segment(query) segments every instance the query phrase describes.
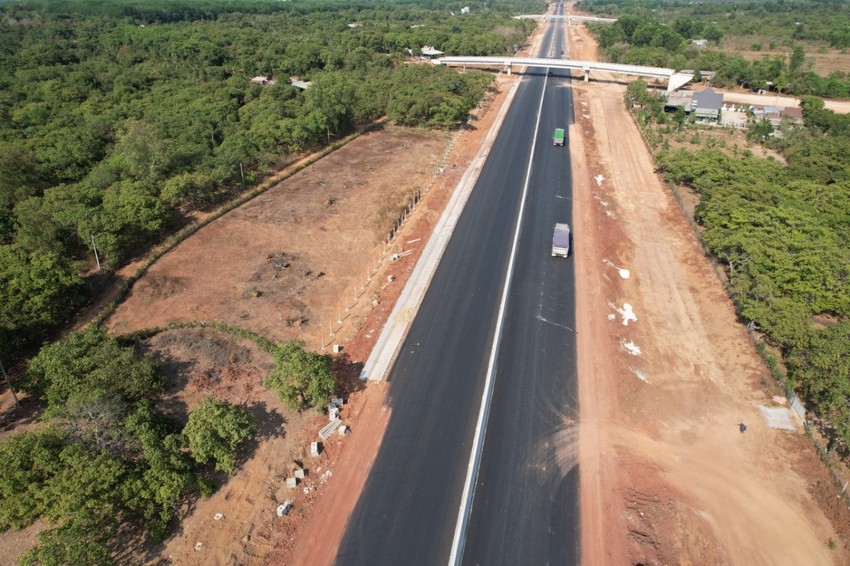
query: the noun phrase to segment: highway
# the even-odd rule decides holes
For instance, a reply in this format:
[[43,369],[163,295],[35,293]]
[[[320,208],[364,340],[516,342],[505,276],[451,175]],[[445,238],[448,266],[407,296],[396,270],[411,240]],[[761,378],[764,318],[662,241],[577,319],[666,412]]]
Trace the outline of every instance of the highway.
[[[571,199],[569,147],[553,147],[551,136],[555,127],[568,128],[572,105],[568,75],[527,74],[524,78],[389,376],[388,402],[392,412],[383,441],[337,554],[337,565],[445,565],[453,554],[464,564],[576,564],[579,559],[578,471],[574,466],[577,408],[574,330],[574,280],[572,259],[552,258],[550,252],[552,229],[556,221],[571,222]],[[492,384],[492,399],[477,474],[467,475],[486,381]],[[565,42],[562,26],[550,26],[542,41],[541,56],[559,56]],[[506,303],[502,302],[508,266],[514,266]],[[498,357],[492,358],[496,328],[500,329]],[[515,234],[524,193],[525,198],[517,240]],[[474,490],[463,491],[469,476],[474,480]],[[536,139],[532,165],[529,170],[530,151]]]

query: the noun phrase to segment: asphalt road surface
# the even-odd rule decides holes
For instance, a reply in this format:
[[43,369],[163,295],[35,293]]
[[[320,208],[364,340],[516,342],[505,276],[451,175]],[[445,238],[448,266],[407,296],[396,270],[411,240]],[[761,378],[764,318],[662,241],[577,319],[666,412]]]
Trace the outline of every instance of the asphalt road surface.
[[[545,90],[536,145],[493,382],[492,402],[469,518],[461,551],[463,564],[572,564],[578,562],[579,521],[577,497],[578,471],[574,466],[576,400],[573,283],[572,259],[550,257],[554,222],[570,222],[572,201],[568,147],[553,147],[552,132],[556,127],[568,128],[572,110],[568,74],[531,72],[525,76],[389,376],[389,405],[392,413],[382,445],[351,518],[336,558],[339,565],[446,565],[451,552],[514,237],[542,95]],[[559,56],[565,42],[561,26],[551,26],[543,38],[541,55]]]

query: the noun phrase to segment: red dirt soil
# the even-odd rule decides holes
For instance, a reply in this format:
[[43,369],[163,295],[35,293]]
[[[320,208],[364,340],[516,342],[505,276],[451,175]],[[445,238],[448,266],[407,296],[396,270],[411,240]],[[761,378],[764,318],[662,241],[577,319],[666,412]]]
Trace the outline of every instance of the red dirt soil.
[[[623,104],[623,84],[574,82],[577,123],[569,129],[574,181],[578,314],[582,555],[585,564],[844,564],[849,563],[850,513],[838,499],[827,472],[800,433],[767,429],[758,413],[757,404],[774,405],[760,384],[768,375],[672,196],[653,172],[652,160]],[[443,158],[444,173],[433,176],[448,138],[392,129],[367,134],[198,232],[152,266],[107,324],[114,334],[181,320],[216,320],[247,328],[275,340],[300,337],[317,349],[333,340],[345,348],[335,361],[348,400],[341,415],[352,434],[331,436],[315,460],[306,451],[327,417],[289,412],[259,384],[270,360],[248,342],[208,329],[170,330],[145,342],[163,360],[174,382],[163,404],[180,416],[208,393],[249,407],[260,421],[261,435],[243,456],[240,469],[209,499],[198,501],[186,512],[176,535],[132,561],[156,564],[331,564],[390,417],[383,384],[359,383],[357,376],[454,187],[477,152],[513,80],[500,75],[497,91],[476,110],[476,119],[456,137]],[[383,205],[426,185],[429,189],[388,250],[379,242],[392,219]],[[582,26],[569,25],[571,58],[595,59],[595,44]],[[22,551],[38,529],[0,534],[0,548]],[[284,483],[298,459],[309,471],[297,490],[287,490]],[[630,303],[638,320],[623,325],[617,310]],[[287,499],[295,504],[288,517],[276,517],[275,507]],[[641,348],[640,355],[630,355],[622,346],[630,341]],[[404,251],[412,253],[393,263],[387,256]],[[740,421],[748,423],[747,433],[737,432]],[[629,279],[621,278],[619,269],[630,269]]]
[[[623,104],[625,86],[611,82],[574,83],[577,123],[570,129],[576,230],[582,241],[576,249],[579,364],[581,497],[583,518],[583,562],[590,564],[808,564],[847,563],[850,517],[845,505],[818,506],[820,502],[837,496],[827,473],[802,434],[767,428],[756,406],[776,404],[761,384],[769,375],[677,204],[653,169],[651,157]],[[595,59],[594,42],[582,26],[569,26],[572,58]],[[637,318],[625,326],[619,312],[628,302]],[[633,355],[625,348],[635,344],[641,354]],[[629,279],[622,278],[619,269],[629,269]],[[738,431],[741,421],[749,426],[744,434]]]

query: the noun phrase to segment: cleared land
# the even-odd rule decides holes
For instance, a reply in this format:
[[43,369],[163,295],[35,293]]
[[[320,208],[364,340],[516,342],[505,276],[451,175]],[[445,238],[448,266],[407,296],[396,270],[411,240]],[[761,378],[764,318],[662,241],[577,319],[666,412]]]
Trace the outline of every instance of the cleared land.
[[[754,35],[746,37],[724,38],[722,47],[729,52],[741,56],[750,61],[759,61],[766,57],[773,59],[781,56],[787,60],[791,57],[792,47],[780,47],[773,49],[768,49],[773,39],[769,37]],[[804,45],[806,61],[813,71],[822,76],[827,76],[836,71],[846,72],[848,67],[846,50],[831,48],[825,44],[809,43]],[[751,48],[757,43],[764,47],[758,50]]]
[[[374,310],[373,301],[380,301],[382,282],[375,276],[366,281],[384,248],[382,241],[409,195],[428,186],[450,137],[390,129],[366,134],[199,231],[153,265],[106,324],[114,335],[178,321],[219,321],[251,330],[273,340],[303,339],[314,349],[349,340]],[[295,532],[310,505],[333,475],[332,463],[343,437],[330,438],[320,459],[308,457],[309,446],[326,417],[289,411],[261,383],[271,365],[267,355],[244,341],[207,328],[170,330],[147,341],[147,347],[161,359],[174,380],[164,405],[183,415],[207,394],[249,407],[257,420],[260,433],[244,455],[242,468],[209,499],[197,501],[186,513],[178,533],[159,547],[149,548],[143,558],[155,563],[164,558],[176,564],[260,563],[280,541],[281,533]],[[348,356],[338,356],[336,369],[353,394],[360,366]],[[285,477],[291,477],[296,459],[307,467],[307,476],[294,491],[286,488]],[[289,518],[276,517],[276,508],[288,499],[297,504]],[[391,264],[394,270],[402,270],[408,260]]]
[[383,239],[408,197],[427,185],[449,138],[404,131],[392,130],[368,133],[199,231],[153,265],[106,324],[114,335],[180,320],[215,320],[246,328],[274,340],[304,338],[311,346],[320,347],[319,328],[329,332],[329,324],[339,318],[339,309],[354,306],[354,286],[363,282],[368,268],[376,264]]
[[[837,494],[826,471],[797,425],[797,432],[768,429],[757,407],[782,405],[764,386],[770,378],[672,195],[653,171],[651,158],[623,103],[625,86],[613,83],[576,83],[576,123],[570,130],[576,204],[577,272],[582,479],[583,557],[588,564],[658,563],[709,564],[848,563],[846,541],[850,540],[850,514],[845,506],[833,504]],[[585,60],[596,57],[594,40],[580,27],[570,27],[571,55]],[[626,303],[637,320],[625,320]],[[739,422],[748,424],[745,434],[738,431]]]

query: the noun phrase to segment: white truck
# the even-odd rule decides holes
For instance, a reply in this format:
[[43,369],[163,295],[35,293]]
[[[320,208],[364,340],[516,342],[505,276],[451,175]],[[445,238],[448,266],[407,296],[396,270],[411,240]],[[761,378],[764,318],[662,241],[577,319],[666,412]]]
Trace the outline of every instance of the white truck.
[[552,244],[552,257],[560,256],[565,258],[569,256],[570,250],[570,228],[568,224],[564,223],[556,223],[554,229]]

